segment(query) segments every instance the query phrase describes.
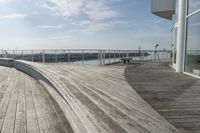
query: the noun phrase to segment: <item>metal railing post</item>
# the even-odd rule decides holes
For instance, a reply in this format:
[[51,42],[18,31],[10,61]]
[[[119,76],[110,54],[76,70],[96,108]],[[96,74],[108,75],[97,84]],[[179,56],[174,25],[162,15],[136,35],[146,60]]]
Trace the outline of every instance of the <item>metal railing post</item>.
[[82,64],[84,64],[84,48],[82,51]]
[[7,51],[5,49],[5,58],[7,58]]
[[15,51],[13,49],[13,56],[12,56],[15,60]]
[[109,49],[109,65],[111,62],[111,53]]
[[57,50],[55,50],[55,62],[57,62]]
[[68,63],[70,63],[70,50],[68,50]]
[[126,57],[129,57],[129,54],[127,49],[126,52]]
[[104,49],[103,52],[103,65],[105,65],[105,54],[106,54]]
[[31,52],[32,59],[32,63],[34,60],[33,53],[33,49]]
[[116,51],[114,49],[114,62],[116,62]]
[[99,53],[100,65],[101,67],[103,65],[102,56],[102,50],[100,50]]
[[97,58],[98,62],[97,62],[100,67],[100,53],[101,52],[97,51]]
[[23,59],[23,49],[21,55],[22,61]]
[[43,50],[42,55],[42,62],[45,63],[45,50]]

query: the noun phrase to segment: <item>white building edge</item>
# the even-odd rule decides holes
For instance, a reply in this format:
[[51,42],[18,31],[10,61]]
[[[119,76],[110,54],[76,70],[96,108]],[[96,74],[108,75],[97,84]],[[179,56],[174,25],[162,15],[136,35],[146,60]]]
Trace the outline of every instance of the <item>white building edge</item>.
[[174,21],[174,24],[171,30],[173,34],[173,45],[174,49],[173,56],[173,65],[176,70],[176,72],[182,72],[200,78],[200,0],[152,0],[152,13],[158,16]]

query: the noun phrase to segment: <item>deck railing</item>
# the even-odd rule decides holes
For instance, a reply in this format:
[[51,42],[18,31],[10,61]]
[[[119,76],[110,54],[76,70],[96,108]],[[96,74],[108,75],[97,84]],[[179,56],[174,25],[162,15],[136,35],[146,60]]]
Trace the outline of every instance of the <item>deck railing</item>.
[[113,50],[93,49],[47,49],[43,50],[1,50],[0,53],[0,57],[11,58],[13,58],[17,60],[24,60],[36,62],[45,62],[49,63],[60,62],[72,63],[85,64],[90,64],[103,65],[113,63],[120,61],[121,58],[125,58],[130,57],[135,61],[148,61],[167,60],[171,60],[172,54],[171,50],[157,50],[155,53],[155,50]]

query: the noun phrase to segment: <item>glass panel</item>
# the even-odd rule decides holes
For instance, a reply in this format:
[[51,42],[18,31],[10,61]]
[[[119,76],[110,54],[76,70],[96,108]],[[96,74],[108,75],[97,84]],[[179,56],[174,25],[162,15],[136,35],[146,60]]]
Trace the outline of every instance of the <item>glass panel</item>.
[[186,54],[185,71],[193,74],[196,75],[200,76],[200,36],[200,13],[199,13],[195,15],[190,17],[188,21],[188,30],[187,41]]
[[189,13],[191,13],[199,9],[200,9],[200,0],[189,0]]
[[173,33],[173,58],[172,56],[173,59],[173,63],[176,64],[176,55],[177,41],[177,28],[178,27],[174,28]]

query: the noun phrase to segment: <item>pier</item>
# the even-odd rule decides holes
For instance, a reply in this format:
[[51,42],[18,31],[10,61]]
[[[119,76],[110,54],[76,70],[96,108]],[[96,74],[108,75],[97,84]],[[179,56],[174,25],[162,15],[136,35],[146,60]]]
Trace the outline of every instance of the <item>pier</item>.
[[[87,66],[70,64],[52,63],[39,63],[24,61],[14,61],[15,68],[1,67],[1,73],[3,73],[1,77],[1,89],[2,94],[1,103],[1,133],[8,132],[57,132],[92,133],[105,132],[124,133],[147,132],[158,133],[163,131],[175,133],[179,131],[166,120],[142,99],[127,82],[124,76],[124,71],[126,66],[122,65],[96,66]],[[7,72],[11,72],[8,75]]]
[[63,133],[96,133],[100,132],[111,133],[137,133],[142,132],[159,133],[198,132],[199,130],[199,90],[200,80],[183,74],[176,74],[173,69],[169,67],[169,62],[161,61],[130,62],[130,64],[119,63],[115,64],[102,66],[69,64],[65,63],[44,63],[21,60],[1,59],[0,62],[2,66],[0,68],[1,75],[0,92],[0,132],[4,133],[11,132],[18,133],[29,132],[38,133],[42,132]]

